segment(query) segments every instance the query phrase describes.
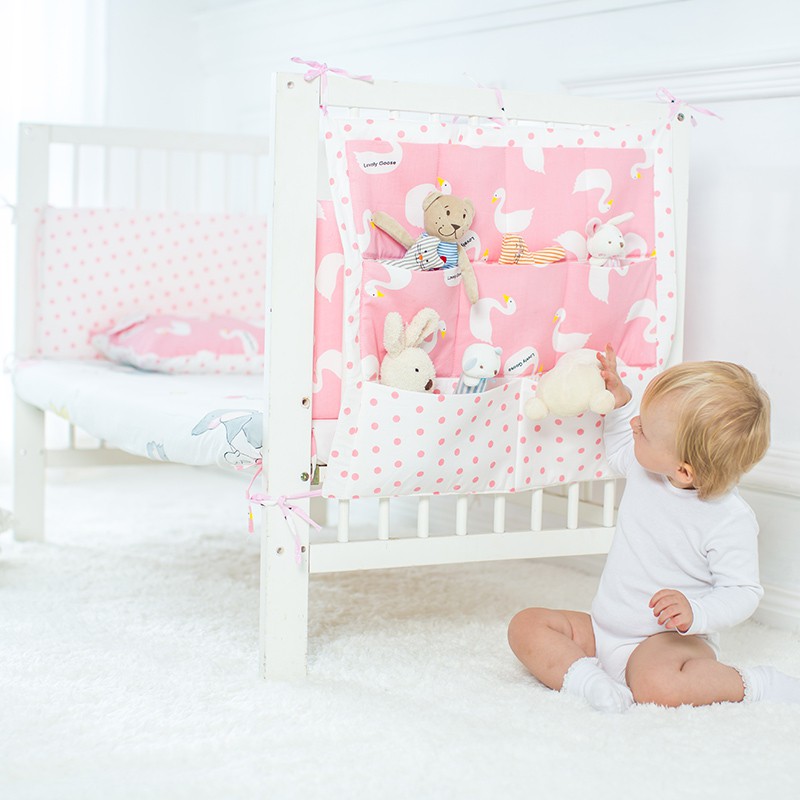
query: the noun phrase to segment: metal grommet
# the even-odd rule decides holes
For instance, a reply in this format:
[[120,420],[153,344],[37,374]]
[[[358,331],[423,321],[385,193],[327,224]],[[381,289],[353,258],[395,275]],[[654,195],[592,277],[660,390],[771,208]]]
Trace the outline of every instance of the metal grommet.
[[278,547],[276,551],[278,555],[282,555],[284,551],[284,548],[282,547]]
[[288,82],[287,83],[287,88],[292,89],[295,87],[294,81],[290,81]]
[[305,472],[301,473],[300,477],[302,481],[306,482],[309,480],[310,476],[308,472]]
[[685,116],[683,112],[679,112],[677,115],[678,122],[679,121],[684,121],[685,117]]
[[301,403],[304,408],[309,408],[311,404],[311,401],[309,397],[303,397]]
[[307,548],[305,547],[307,546],[301,546],[301,552],[305,553]]

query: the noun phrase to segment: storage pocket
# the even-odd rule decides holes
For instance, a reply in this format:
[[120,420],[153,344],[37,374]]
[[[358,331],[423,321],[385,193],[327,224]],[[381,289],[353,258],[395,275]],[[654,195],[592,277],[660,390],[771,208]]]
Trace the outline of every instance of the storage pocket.
[[363,383],[355,401],[342,409],[332,447],[323,489],[326,496],[339,498],[481,492],[506,492],[514,490],[516,478],[518,430],[522,412],[520,380],[509,381],[479,394],[452,394],[453,380],[442,380],[436,385],[448,391],[431,394],[401,390],[372,382]]
[[[610,477],[612,472],[606,460],[603,433],[604,424],[602,416],[588,411],[576,417],[563,417],[549,416],[541,420],[533,421],[521,414],[518,430],[518,459],[516,467],[516,491],[546,486],[562,485],[571,482]],[[526,382],[523,388],[522,405],[534,394],[535,385],[531,382]]]

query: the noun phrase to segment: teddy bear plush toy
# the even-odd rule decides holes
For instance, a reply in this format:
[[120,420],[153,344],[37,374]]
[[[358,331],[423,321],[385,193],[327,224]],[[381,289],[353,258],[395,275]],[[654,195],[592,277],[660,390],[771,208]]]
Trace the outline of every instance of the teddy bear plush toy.
[[605,388],[605,383],[601,375],[596,352],[590,349],[580,349],[565,353],[552,369],[542,375],[538,383],[535,396],[525,403],[524,411],[528,419],[541,420],[549,414],[558,417],[576,416],[588,410],[601,414],[606,414],[613,410],[615,403],[613,394]]
[[429,356],[420,346],[425,338],[438,330],[439,314],[431,308],[424,308],[415,314],[411,322],[405,325],[400,314],[394,311],[387,314],[384,323],[384,347],[387,353],[381,362],[379,380],[381,384],[413,391],[432,392],[434,387],[435,368]]
[[[458,242],[467,232],[474,218],[474,208],[471,200],[431,191],[423,201],[424,237],[434,237],[439,241],[436,250],[440,268],[458,268],[461,273],[466,295],[473,305],[478,299],[478,287],[473,267],[465,250]],[[404,227],[388,214],[378,211],[373,216],[372,223],[399,242],[407,250],[407,255],[413,252],[417,241]]]

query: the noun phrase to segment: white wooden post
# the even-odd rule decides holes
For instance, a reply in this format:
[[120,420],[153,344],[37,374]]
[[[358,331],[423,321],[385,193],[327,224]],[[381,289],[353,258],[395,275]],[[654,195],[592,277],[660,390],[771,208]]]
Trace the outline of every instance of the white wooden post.
[[[36,234],[37,214],[46,205],[48,196],[49,140],[49,126],[24,124],[19,126],[18,192],[17,197],[16,308],[14,353],[19,358],[34,356],[36,347],[35,314],[37,283],[36,268]],[[15,397],[14,410],[14,515],[17,521],[14,530],[16,538],[28,540],[44,540],[45,453],[44,412]]]
[[[315,264],[317,164],[319,125],[319,80],[309,84],[297,75],[276,74],[273,78],[273,117],[274,125],[269,236],[269,282],[267,343],[269,355],[267,432],[264,450],[266,484],[262,489],[273,497],[310,490],[311,422],[310,396],[312,391],[313,319]],[[302,548],[299,563],[295,559],[295,543],[287,523],[278,507],[267,507],[262,531],[260,593],[260,664],[263,677],[282,679],[302,678],[306,671],[309,569],[309,526],[297,517],[293,520]],[[294,502],[308,512],[308,499]]]

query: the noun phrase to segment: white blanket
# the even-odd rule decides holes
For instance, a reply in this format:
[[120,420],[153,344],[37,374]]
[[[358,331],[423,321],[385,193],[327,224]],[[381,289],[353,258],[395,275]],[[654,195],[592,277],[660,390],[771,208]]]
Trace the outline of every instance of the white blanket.
[[[14,389],[21,399],[39,408],[56,413],[79,428],[118,449],[152,459],[194,465],[217,465],[225,467],[251,467],[261,456],[265,386],[263,376],[243,375],[182,375],[147,372],[101,360],[40,359],[17,362],[13,374]],[[336,420],[314,421],[315,457],[326,463]]]
[[117,448],[136,455],[193,465],[250,466],[261,457],[264,399],[264,379],[260,376],[174,375],[144,371],[99,360],[42,360],[21,361],[15,368],[13,378],[17,394],[24,400],[42,409],[56,413],[81,429]]

